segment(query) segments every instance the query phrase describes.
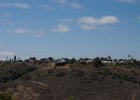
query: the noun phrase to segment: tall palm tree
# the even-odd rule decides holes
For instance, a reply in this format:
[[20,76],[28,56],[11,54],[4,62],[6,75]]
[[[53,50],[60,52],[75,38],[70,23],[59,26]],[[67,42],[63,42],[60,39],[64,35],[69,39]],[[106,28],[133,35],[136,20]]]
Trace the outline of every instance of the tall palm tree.
[[131,55],[130,57],[130,53],[128,56],[128,59],[130,59]]

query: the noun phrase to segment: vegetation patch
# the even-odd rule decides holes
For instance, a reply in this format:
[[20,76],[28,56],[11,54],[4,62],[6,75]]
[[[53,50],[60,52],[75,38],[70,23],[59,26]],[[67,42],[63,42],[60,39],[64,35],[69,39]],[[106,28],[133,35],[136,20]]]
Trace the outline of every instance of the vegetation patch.
[[28,73],[33,71],[37,69],[36,68],[35,66],[31,66],[26,64],[24,66],[24,62],[23,64],[8,64],[6,65],[2,68],[3,70],[0,76],[0,82],[7,83],[5,82],[13,81],[23,76]]
[[71,76],[74,77],[83,77],[85,74],[85,72],[81,70],[77,70],[73,71]]
[[11,93],[5,92],[0,92],[0,100],[14,100]]
[[112,75],[112,72],[108,70],[105,70],[104,73],[108,75]]
[[62,77],[67,73],[63,72],[58,72],[56,75],[56,77]]
[[66,99],[69,100],[75,100],[74,97],[75,96],[70,96]]
[[91,80],[96,81],[98,80],[98,76],[97,73],[93,73],[89,74],[89,76]]
[[55,75],[53,70],[48,70],[47,72],[47,76],[54,76]]
[[120,79],[121,79],[135,83],[137,83],[136,79],[135,78],[131,76],[125,75],[124,74],[122,75],[115,74],[114,76]]
[[21,77],[21,79],[26,80],[30,80],[32,78],[28,75],[24,75],[26,76]]

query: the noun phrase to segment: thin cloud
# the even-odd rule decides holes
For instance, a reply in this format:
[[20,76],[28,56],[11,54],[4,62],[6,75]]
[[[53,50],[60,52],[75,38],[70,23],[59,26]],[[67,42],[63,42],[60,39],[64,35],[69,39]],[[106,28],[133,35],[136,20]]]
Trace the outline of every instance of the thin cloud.
[[15,23],[11,21],[6,21],[8,22],[4,22],[8,25],[13,25]]
[[84,17],[78,18],[78,21],[80,24],[81,29],[85,30],[89,30],[100,29],[101,25],[104,29],[107,29],[103,27],[106,27],[106,25],[113,24],[115,24],[119,22],[119,19],[117,17],[113,16],[104,16],[100,18],[90,17]]
[[52,6],[47,3],[43,3],[35,2],[35,5],[44,9],[49,10],[53,10],[54,9],[53,6]]
[[140,22],[140,16],[137,17]]
[[52,10],[60,8],[70,8],[79,9],[83,8],[81,4],[77,2],[73,1],[65,0],[49,0],[43,3],[35,2],[35,6],[36,5],[39,7],[41,7],[47,10]]
[[57,27],[56,27],[52,29],[51,28],[51,32],[69,32],[70,30],[69,26],[61,24],[58,24]]
[[26,3],[20,3],[16,2],[14,3],[8,2],[6,3],[0,3],[0,7],[6,8],[13,7],[24,9],[27,9],[31,7],[32,6]]
[[76,22],[75,21],[75,19],[73,18],[65,18],[61,21],[63,21],[63,23],[67,23],[68,24]]
[[36,37],[38,38],[42,38],[46,32],[44,30],[40,29],[36,32]]
[[44,35],[45,34],[47,33],[42,29],[33,30],[22,28],[18,28],[13,30],[8,30],[8,32],[10,32],[11,34],[11,32],[16,35],[32,35],[38,38],[42,38]]
[[16,55],[16,53],[8,51],[0,51],[0,56],[3,57],[11,57],[15,55]]
[[71,2],[67,0],[55,0],[62,5],[67,6],[78,9],[81,9],[82,7],[79,3],[75,2]]
[[118,22],[119,21],[117,17],[113,16],[104,16],[98,19],[93,17],[82,17],[78,19],[80,23],[91,24],[113,24]]
[[31,30],[20,28],[17,29],[13,32],[16,34],[31,34],[33,32]]
[[93,30],[97,29],[97,26],[92,24],[93,25],[87,24],[82,24],[84,25],[80,25],[81,29],[86,30]]
[[74,2],[73,3],[69,3],[69,6],[73,8],[81,9],[83,7],[79,4]]
[[10,20],[11,19],[11,15],[9,13],[5,13],[5,14],[0,15],[0,23],[6,24],[9,25],[13,25],[15,23]]
[[8,20],[2,19],[1,18],[0,23],[1,23],[9,25],[13,25],[15,23],[13,22]]
[[119,2],[129,3],[133,3],[137,0],[119,0]]
[[40,6],[45,9],[49,10],[53,10],[54,8],[46,4],[41,4]]

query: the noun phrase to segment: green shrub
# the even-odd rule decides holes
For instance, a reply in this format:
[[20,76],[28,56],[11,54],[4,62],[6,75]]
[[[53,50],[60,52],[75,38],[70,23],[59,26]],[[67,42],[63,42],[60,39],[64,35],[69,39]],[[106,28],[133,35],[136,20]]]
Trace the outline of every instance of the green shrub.
[[97,73],[91,73],[89,76],[91,80],[95,81],[99,79],[98,78]]
[[123,80],[128,81],[135,83],[138,83],[136,79],[135,78],[135,77],[130,76],[122,74],[123,75],[119,75],[115,74],[114,76],[118,78]]
[[99,57],[96,57],[93,62],[96,68],[100,68],[101,66],[105,66],[104,65],[100,59]]
[[76,78],[82,77],[86,74],[85,73],[84,71],[76,70],[74,71],[73,71],[71,76],[74,77],[78,77]]
[[29,67],[28,69],[27,67],[27,72],[31,72],[37,69],[34,67]]
[[48,70],[46,75],[49,76],[54,76],[55,75],[53,70]]
[[24,75],[26,76],[21,77],[21,79],[26,80],[30,80],[32,78],[28,75]]
[[0,95],[0,100],[13,100],[12,95],[11,93],[3,92],[1,92]]
[[63,72],[59,72],[55,75],[58,77],[62,77],[67,73]]
[[104,73],[108,75],[112,75],[111,71],[107,70],[105,70]]
[[75,100],[74,97],[75,96],[70,96],[66,99],[69,100]]

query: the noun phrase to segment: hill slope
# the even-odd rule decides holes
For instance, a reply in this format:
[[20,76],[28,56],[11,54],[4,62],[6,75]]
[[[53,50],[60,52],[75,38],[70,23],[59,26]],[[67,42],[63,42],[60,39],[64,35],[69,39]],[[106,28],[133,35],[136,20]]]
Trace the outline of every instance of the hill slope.
[[[75,100],[140,100],[140,70],[136,68],[124,68],[120,67],[114,68],[109,68],[105,67],[100,69],[94,67],[90,69],[82,68],[76,68],[78,69],[72,68],[71,70],[57,69],[48,69],[44,67],[38,67],[34,65],[25,63],[17,63],[13,64],[4,64],[0,66],[0,71],[1,69],[0,76],[0,90],[3,91],[8,91],[12,92],[13,96],[19,100],[68,100],[72,97]],[[1,81],[6,78],[7,80],[5,81]]]

